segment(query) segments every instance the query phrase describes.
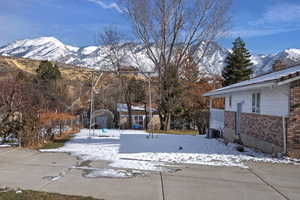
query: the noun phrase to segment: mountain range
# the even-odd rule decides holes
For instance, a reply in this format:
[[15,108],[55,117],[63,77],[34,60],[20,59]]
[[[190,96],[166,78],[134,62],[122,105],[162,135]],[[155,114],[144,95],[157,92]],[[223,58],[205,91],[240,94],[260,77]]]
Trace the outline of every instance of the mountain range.
[[[40,38],[20,40],[10,43],[0,48],[0,55],[5,56],[10,56],[34,59],[39,60],[48,60],[85,67],[98,68],[105,66],[104,58],[106,54],[107,47],[103,46],[98,46],[76,47],[65,44],[53,37],[40,37]],[[253,69],[256,75],[266,73],[271,71],[274,61],[279,59],[288,64],[294,64],[300,62],[300,49],[287,49],[276,54],[266,54],[252,55],[251,59],[253,64]],[[207,56],[204,57],[200,66],[202,66],[211,73],[220,74],[225,64],[225,59],[229,52],[230,51],[219,46],[218,44],[214,43],[208,51]],[[135,49],[137,49],[134,54],[136,54],[135,58],[138,58],[144,66],[150,66],[151,62],[147,58],[142,46]],[[197,45],[197,51],[202,52],[201,45]],[[133,62],[132,59],[127,59],[127,62]],[[132,57],[129,52],[127,57]]]

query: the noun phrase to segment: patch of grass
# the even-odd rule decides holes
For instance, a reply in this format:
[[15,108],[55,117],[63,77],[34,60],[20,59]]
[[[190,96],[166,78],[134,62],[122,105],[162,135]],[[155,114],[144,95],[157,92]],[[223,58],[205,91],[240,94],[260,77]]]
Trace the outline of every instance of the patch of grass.
[[90,197],[73,196],[67,195],[58,194],[54,193],[40,192],[28,190],[24,190],[19,192],[17,192],[14,190],[2,190],[4,191],[0,191],[0,199],[3,200],[97,200],[97,199]]
[[71,138],[70,136],[69,138],[61,139],[54,139],[54,140],[47,143],[39,149],[54,149],[58,148],[63,147],[65,143],[69,141]]
[[73,131],[69,132],[67,132],[63,134],[60,136],[56,136],[53,141],[50,141],[46,143],[46,144],[39,148],[40,149],[54,149],[59,148],[64,146],[64,144],[70,140],[76,132],[75,131],[71,132]]
[[[198,135],[199,133],[198,131],[190,130],[171,130],[167,131],[159,130],[153,130],[154,133],[164,134],[168,134],[183,135]],[[148,130],[147,133],[152,133],[152,131],[150,130]]]

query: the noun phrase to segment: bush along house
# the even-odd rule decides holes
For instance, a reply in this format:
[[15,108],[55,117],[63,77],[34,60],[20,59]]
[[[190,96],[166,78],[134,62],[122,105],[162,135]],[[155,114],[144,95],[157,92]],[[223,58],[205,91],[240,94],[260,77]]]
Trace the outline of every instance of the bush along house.
[[238,83],[206,93],[204,96],[210,97],[210,103],[216,98],[225,98],[225,110],[214,109],[210,105],[210,129],[217,129],[222,131],[224,139],[229,142],[240,141],[243,145],[257,149],[267,153],[282,153],[287,154],[292,157],[300,157],[300,65],[286,66],[282,61],[276,61],[273,67],[273,72],[253,78],[249,80]]

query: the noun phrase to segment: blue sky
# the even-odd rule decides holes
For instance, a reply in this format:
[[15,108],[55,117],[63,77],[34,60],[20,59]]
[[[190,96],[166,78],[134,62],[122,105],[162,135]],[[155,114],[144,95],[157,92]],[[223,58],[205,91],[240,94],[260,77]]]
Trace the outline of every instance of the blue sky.
[[[65,43],[78,46],[96,45],[96,35],[105,27],[111,24],[115,25],[125,32],[129,32],[130,28],[126,19],[122,14],[115,0],[0,0],[0,44],[1,46],[18,39],[31,38],[43,36],[53,36]],[[232,23],[232,27],[227,34],[226,38],[221,39],[219,42],[224,48],[231,48],[233,39],[240,36],[245,40],[248,48],[253,54],[266,53],[275,53],[287,48],[300,48],[300,0],[235,0],[231,9]]]

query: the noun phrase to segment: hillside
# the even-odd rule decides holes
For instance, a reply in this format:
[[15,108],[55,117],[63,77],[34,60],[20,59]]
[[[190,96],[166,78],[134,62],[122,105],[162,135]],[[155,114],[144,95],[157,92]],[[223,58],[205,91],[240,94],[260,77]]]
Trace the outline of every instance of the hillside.
[[[83,68],[71,65],[55,62],[54,63],[59,66],[59,68],[62,74],[63,80],[66,84],[67,91],[71,101],[73,109],[77,110],[83,108],[88,108],[89,104],[90,88],[89,83],[90,73],[91,69]],[[29,77],[33,77],[36,75],[36,71],[41,61],[26,58],[8,57],[4,56],[0,56],[0,80],[11,78],[16,76],[18,72],[22,72]]]
[[[85,108],[89,108],[89,103],[91,84],[92,72],[96,70],[94,69],[67,64],[51,61],[58,66],[60,71],[62,75],[63,81],[66,83],[68,94],[72,103],[71,106],[76,109]],[[6,56],[0,56],[0,80],[14,77],[19,73],[17,72],[22,72],[29,77],[34,77],[36,74],[36,70],[40,64],[41,61],[27,58],[14,57]],[[98,83],[96,88],[105,88],[105,86],[113,80],[115,75],[110,73],[104,73],[101,79]],[[145,77],[141,75],[138,75],[137,78],[144,79]]]
[[[41,61],[27,58],[14,57],[6,56],[0,56],[0,72],[2,77],[5,75],[12,75],[19,71],[26,72],[24,73],[34,75],[36,74],[36,70],[38,67]],[[82,81],[86,80],[85,74],[92,70],[93,69],[82,68],[77,66],[56,62],[52,62],[58,65],[58,66],[61,72],[64,79],[73,81],[77,80],[81,80]]]

